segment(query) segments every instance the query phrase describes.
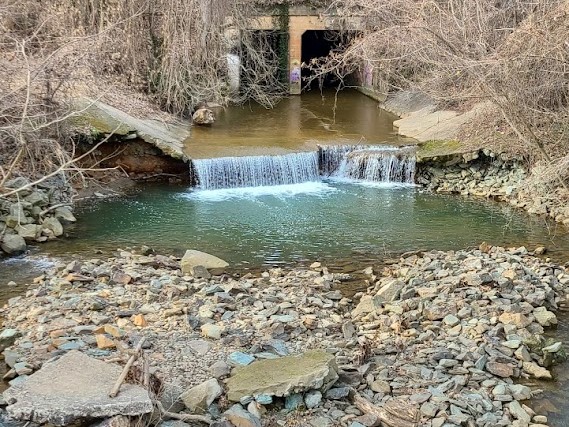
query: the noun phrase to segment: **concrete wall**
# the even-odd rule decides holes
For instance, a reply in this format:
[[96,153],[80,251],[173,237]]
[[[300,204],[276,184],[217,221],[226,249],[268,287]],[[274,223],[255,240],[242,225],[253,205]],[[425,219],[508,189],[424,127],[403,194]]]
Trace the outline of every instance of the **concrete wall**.
[[[290,9],[289,14],[289,65],[288,69],[289,79],[290,94],[300,94],[302,89],[301,70],[302,46],[302,35],[309,30],[357,30],[362,28],[362,20],[355,18],[348,20],[343,19],[337,16],[320,14],[320,11],[306,7],[295,7]],[[264,30],[269,30],[276,29],[275,24],[275,17],[271,16],[256,16],[251,21],[251,29]]]

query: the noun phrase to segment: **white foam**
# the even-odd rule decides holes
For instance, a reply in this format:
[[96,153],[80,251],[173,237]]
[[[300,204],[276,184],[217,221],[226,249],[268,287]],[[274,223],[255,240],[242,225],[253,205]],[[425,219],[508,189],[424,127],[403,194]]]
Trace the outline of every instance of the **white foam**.
[[211,190],[196,190],[180,195],[182,197],[195,200],[208,201],[220,201],[235,198],[249,198],[249,199],[268,196],[283,198],[292,197],[303,194],[315,195],[319,196],[329,194],[337,191],[337,189],[327,183],[318,181],[320,182],[306,182],[298,184],[293,184],[270,186],[249,187]]
[[415,188],[419,186],[413,183],[397,182],[382,182],[363,180],[349,178],[339,177],[330,177],[325,180],[332,183],[355,185],[374,188],[388,189],[397,188]]

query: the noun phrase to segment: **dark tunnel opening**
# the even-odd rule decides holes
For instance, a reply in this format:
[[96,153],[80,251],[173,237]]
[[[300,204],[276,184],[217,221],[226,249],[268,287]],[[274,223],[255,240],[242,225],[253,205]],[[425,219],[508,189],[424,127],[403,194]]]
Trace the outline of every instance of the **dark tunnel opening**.
[[342,38],[339,31],[321,30],[307,30],[302,36],[302,50],[301,61],[303,65],[302,70],[302,78],[303,90],[308,90],[322,88],[337,87],[340,83],[338,77],[331,73],[316,78],[316,71],[310,69],[310,65],[314,59],[326,57],[334,50],[339,48],[342,43]]

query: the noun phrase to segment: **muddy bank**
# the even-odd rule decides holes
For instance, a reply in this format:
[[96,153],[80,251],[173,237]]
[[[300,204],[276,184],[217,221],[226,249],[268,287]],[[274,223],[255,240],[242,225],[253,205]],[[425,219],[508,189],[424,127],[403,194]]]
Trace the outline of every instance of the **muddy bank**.
[[[172,412],[202,414],[225,423],[216,425],[270,425],[345,426],[377,425],[377,413],[386,414],[393,405],[405,405],[422,426],[456,425],[505,426],[547,425],[546,418],[534,413],[524,402],[540,392],[514,382],[519,377],[551,378],[549,366],[565,357],[561,343],[543,340],[543,331],[558,322],[554,312],[565,301],[569,276],[565,268],[539,259],[523,248],[509,250],[483,245],[479,250],[448,252],[431,251],[403,257],[382,271],[365,268],[367,291],[349,298],[340,291],[348,275],[331,273],[317,262],[308,269],[273,269],[257,275],[211,277],[207,269],[196,267],[182,273],[178,258],[124,251],[110,260],[95,259],[62,264],[35,280],[36,288],[10,301],[1,314],[6,318],[1,338],[5,359],[11,368],[7,376],[16,392],[25,379],[49,360],[75,350],[96,359],[114,362],[123,359],[120,353],[143,337],[149,342],[143,356],[163,391],[168,390]],[[297,355],[296,363],[276,383],[266,382],[262,372],[289,355]],[[310,381],[296,382],[302,375],[304,357],[322,367]],[[19,407],[34,405],[16,393],[22,401],[7,413],[22,416]],[[244,374],[246,365],[259,375],[252,377]],[[322,358],[309,355],[308,350],[321,350]]]

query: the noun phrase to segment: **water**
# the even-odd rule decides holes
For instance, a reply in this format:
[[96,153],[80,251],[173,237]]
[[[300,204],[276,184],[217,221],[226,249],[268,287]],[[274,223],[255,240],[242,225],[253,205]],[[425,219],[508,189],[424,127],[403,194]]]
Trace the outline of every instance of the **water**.
[[387,143],[399,146],[410,142],[398,136],[393,128],[393,121],[397,119],[395,115],[378,108],[377,102],[355,91],[345,90],[336,95],[336,91],[325,91],[322,95],[317,91],[311,91],[299,96],[284,99],[271,111],[259,105],[252,104],[224,109],[216,109],[216,122],[210,127],[193,127],[191,136],[185,143],[185,152],[193,159],[220,157],[277,154],[305,151],[316,151],[318,143],[323,145],[354,143],[370,144]]
[[399,182],[414,184],[415,166],[415,149],[401,149],[389,146],[339,145],[341,146],[320,146],[318,151],[276,155],[228,157],[192,160],[192,164],[198,188],[202,190],[210,190],[297,184],[320,181],[321,176],[376,182],[394,183]]
[[[399,149],[394,147],[364,146],[359,146],[355,148],[348,146],[341,146],[336,149],[323,150],[322,158],[325,162],[325,169],[329,176],[371,182],[402,182],[410,184],[415,183],[415,168],[416,160],[414,148]],[[335,154],[327,154],[328,150]],[[339,164],[334,167],[335,160]]]
[[303,153],[294,153],[285,155],[263,156],[230,157],[194,160],[193,164],[196,171],[200,189],[212,190],[226,188],[254,187],[296,184],[319,180],[318,158],[316,152],[307,152]]
[[221,257],[237,267],[282,265],[319,260],[331,262],[338,259],[350,259],[354,262],[366,263],[388,254],[420,249],[437,248],[443,250],[476,246],[482,241],[503,245],[547,245],[552,256],[561,255],[563,248],[569,248],[569,238],[565,235],[556,236],[557,228],[548,228],[542,219],[530,218],[504,205],[459,198],[425,194],[410,185],[378,183],[365,185],[333,180],[327,180],[296,185],[216,190],[207,191],[165,186],[144,186],[138,193],[122,199],[93,202],[79,208],[79,223],[69,230],[70,238],[42,245],[42,252],[52,254],[77,253],[92,257],[94,250],[112,251],[119,247],[149,245],[159,250],[180,254],[189,248],[199,249]]

